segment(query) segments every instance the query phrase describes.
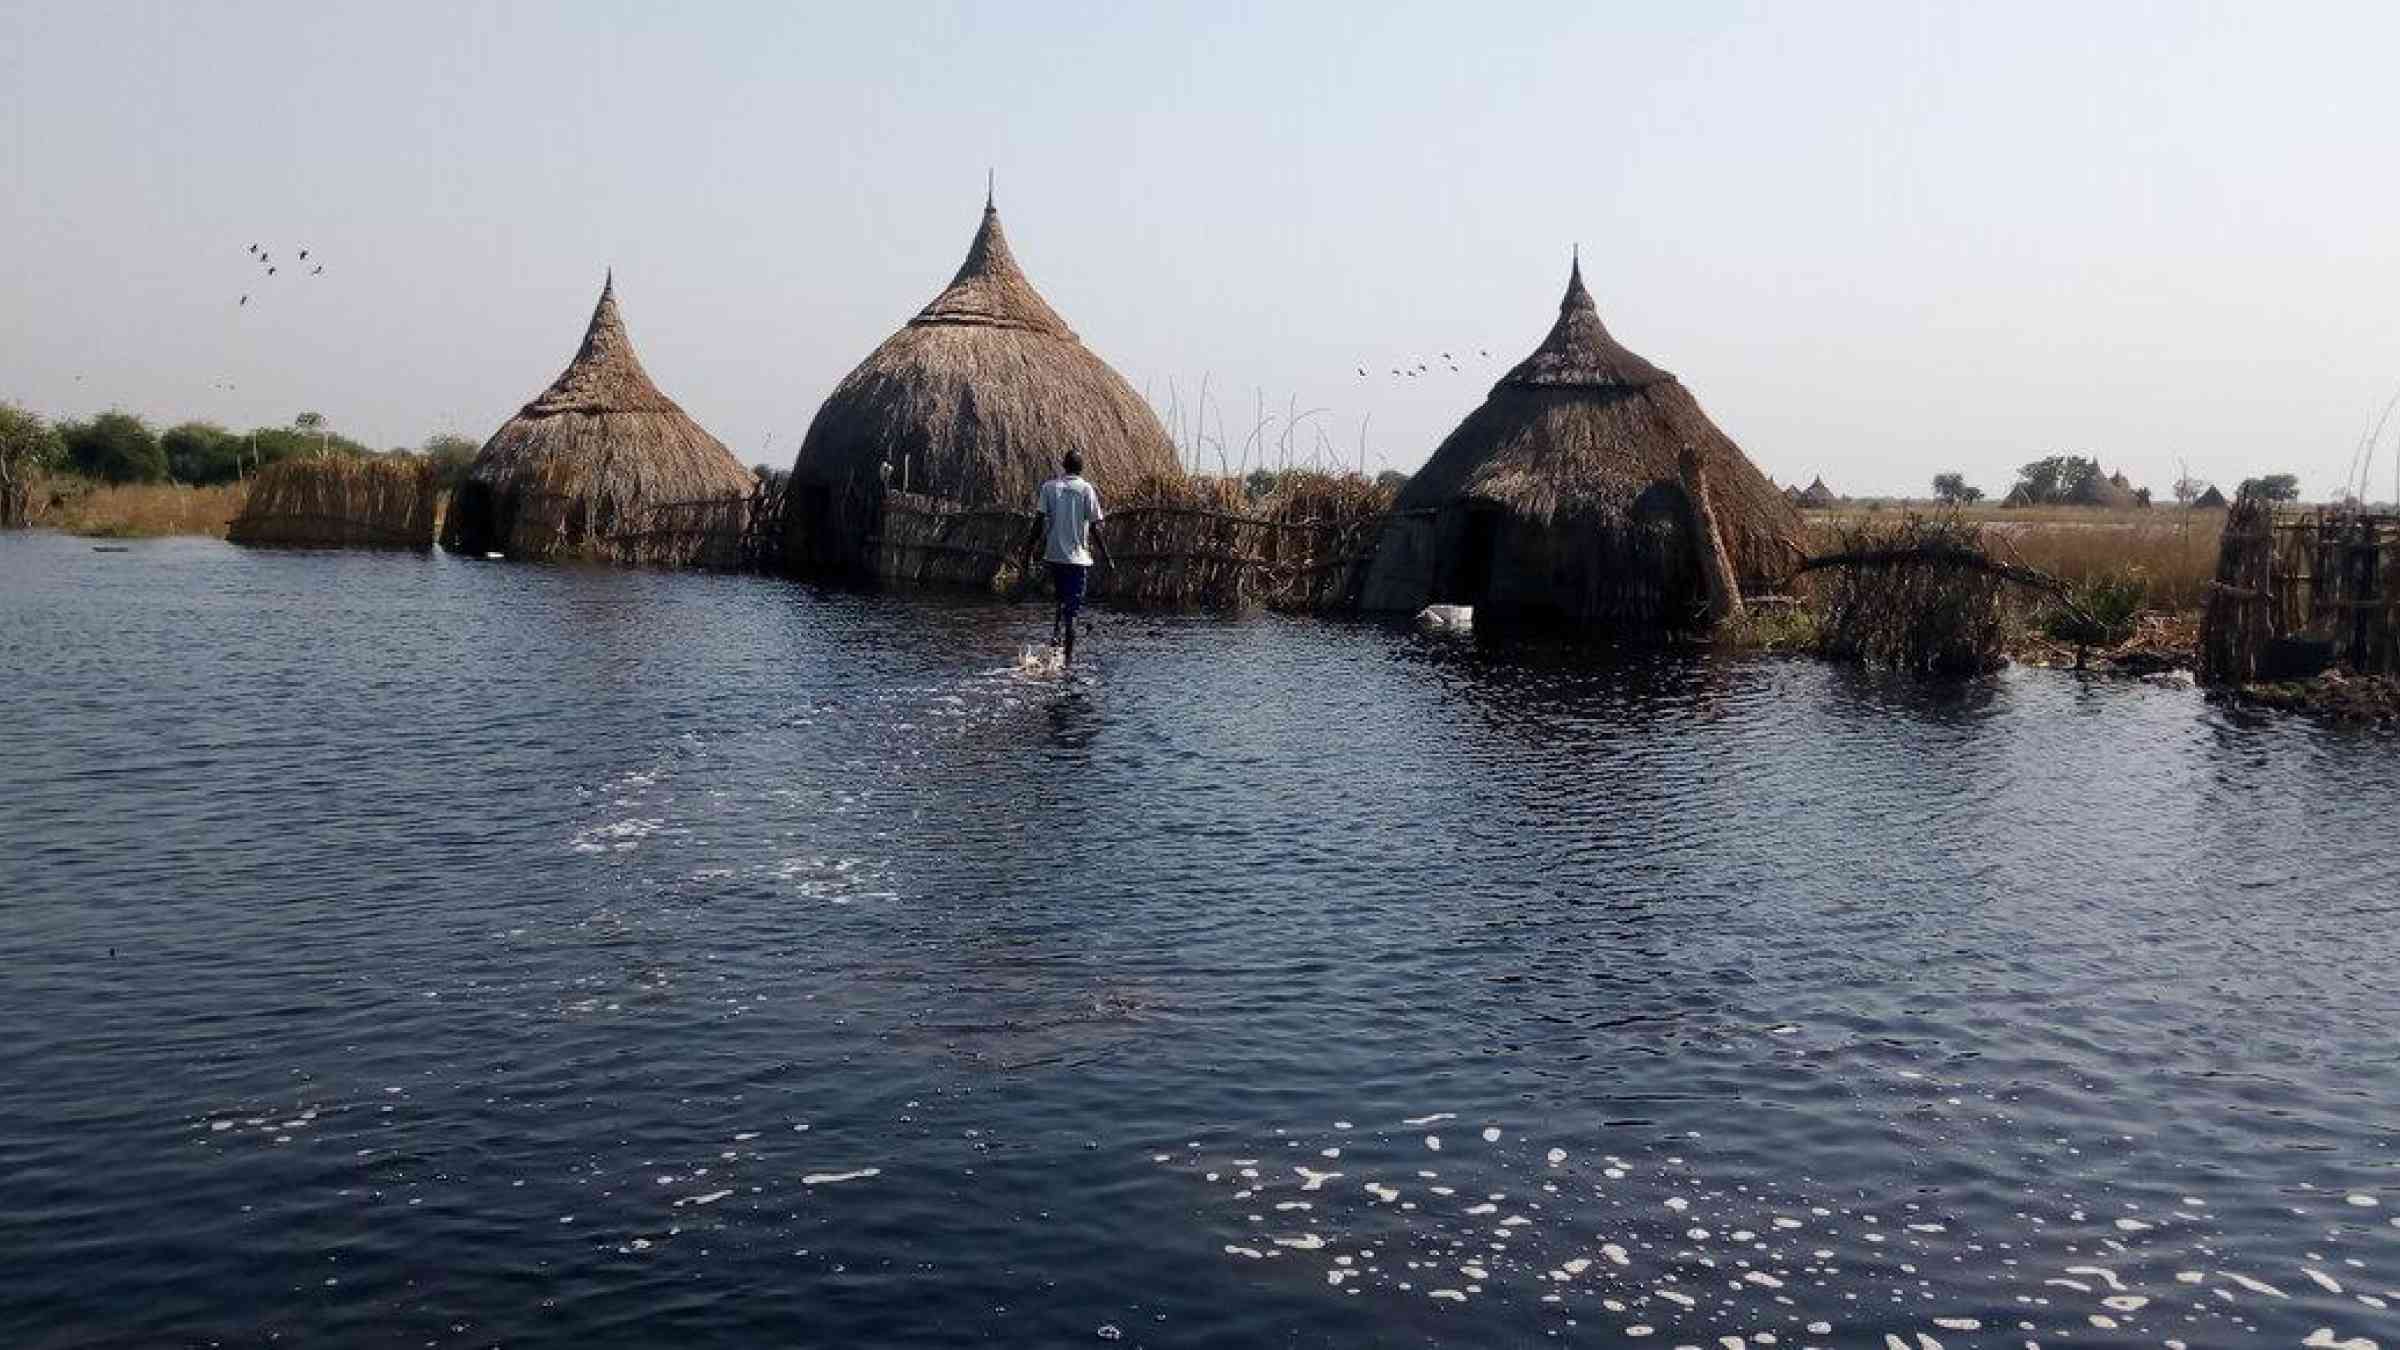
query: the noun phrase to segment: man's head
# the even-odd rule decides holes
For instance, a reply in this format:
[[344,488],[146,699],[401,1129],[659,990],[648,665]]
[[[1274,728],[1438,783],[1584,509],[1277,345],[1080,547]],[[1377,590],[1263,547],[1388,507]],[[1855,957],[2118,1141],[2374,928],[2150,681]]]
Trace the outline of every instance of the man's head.
[[1064,472],[1069,475],[1080,475],[1084,467],[1082,458],[1079,452],[1071,450],[1064,454],[1061,462]]

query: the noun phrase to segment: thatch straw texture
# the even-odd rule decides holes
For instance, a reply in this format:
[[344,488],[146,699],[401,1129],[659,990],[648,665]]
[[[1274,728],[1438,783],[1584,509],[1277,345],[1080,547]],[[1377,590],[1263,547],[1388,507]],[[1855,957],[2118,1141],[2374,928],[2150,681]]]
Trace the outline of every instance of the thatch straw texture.
[[1535,352],[1505,376],[1402,490],[1366,581],[1362,603],[1369,610],[1413,612],[1427,603],[1473,604],[1479,629],[1516,624],[1616,631],[1657,630],[1705,621],[1708,592],[1698,545],[1705,537],[1679,459],[1690,446],[1729,564],[1746,587],[1782,577],[1801,554],[1801,524],[1795,508],[1712,422],[1678,380],[1617,344],[1600,320],[1576,264],[1555,324]]
[[2136,509],[2144,504],[2120,470],[2112,475],[2091,474],[2083,480],[2070,497],[2070,504],[2092,506],[2115,510]]
[[1126,381],[1085,346],[1034,289],[1011,254],[995,209],[988,203],[966,258],[950,285],[844,379],[818,411],[796,456],[786,514],[786,565],[796,572],[839,577],[914,577],[990,585],[996,577],[954,557],[941,565],[894,556],[894,545],[922,542],[885,533],[886,491],[939,500],[947,512],[1025,511],[1066,450],[1077,450],[1112,516],[1144,477],[1179,473],[1178,455],[1154,413]]
[[2191,503],[2194,509],[2226,510],[2229,506],[2228,500],[2216,485],[2212,484]]
[[235,544],[272,546],[432,549],[440,494],[436,466],[420,458],[363,459],[349,456],[287,459],[268,466],[251,482],[241,509],[228,526],[226,538]]
[[1830,488],[1819,475],[1809,485],[1795,494],[1793,500],[1801,507],[1815,509],[1828,509],[1839,505],[1840,499]]
[[754,478],[724,445],[697,425],[652,383],[631,346],[614,297],[612,275],[601,294],[578,353],[551,386],[499,429],[481,449],[446,518],[441,536],[444,547],[476,554],[496,552],[515,558],[582,558],[626,563],[729,566],[738,557]]

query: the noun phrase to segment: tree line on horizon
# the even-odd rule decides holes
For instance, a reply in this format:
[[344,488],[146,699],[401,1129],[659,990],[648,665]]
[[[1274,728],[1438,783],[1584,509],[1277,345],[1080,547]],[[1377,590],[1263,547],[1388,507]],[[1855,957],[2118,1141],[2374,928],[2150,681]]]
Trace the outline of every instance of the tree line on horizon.
[[434,462],[446,489],[462,480],[480,445],[452,432],[434,435],[419,447],[378,451],[333,429],[321,413],[303,412],[288,426],[263,426],[241,433],[207,421],[185,421],[160,432],[138,415],[117,411],[54,423],[16,405],[0,402],[0,488],[29,482],[36,474],[67,473],[110,484],[167,483],[206,487],[237,481],[284,460],[317,456],[372,458],[419,455]]
[[[2070,505],[2092,501],[2094,487],[2107,477],[2096,456],[2054,455],[2023,464],[2017,471],[2009,496],[2033,505]],[[2295,474],[2279,473],[2242,479],[2235,494],[2272,502],[2290,502],[2299,499],[2299,481]],[[1935,499],[1946,504],[1961,505],[1982,501],[1986,493],[1968,483],[1964,474],[1953,471],[1936,474],[1931,482]],[[2179,505],[2189,505],[2205,492],[2209,483],[2184,473],[2171,488]],[[2148,488],[2131,490],[2142,507],[2151,504]]]

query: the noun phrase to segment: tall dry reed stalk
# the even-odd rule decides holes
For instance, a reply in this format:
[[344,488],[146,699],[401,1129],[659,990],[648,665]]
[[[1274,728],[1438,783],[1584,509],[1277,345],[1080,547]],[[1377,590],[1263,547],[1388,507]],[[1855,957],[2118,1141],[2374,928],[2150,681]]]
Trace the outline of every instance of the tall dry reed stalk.
[[46,521],[69,533],[99,537],[134,537],[180,535],[223,536],[247,495],[247,484],[238,483],[199,487],[176,484],[92,484],[77,480],[49,486],[59,494],[56,509],[48,514]]

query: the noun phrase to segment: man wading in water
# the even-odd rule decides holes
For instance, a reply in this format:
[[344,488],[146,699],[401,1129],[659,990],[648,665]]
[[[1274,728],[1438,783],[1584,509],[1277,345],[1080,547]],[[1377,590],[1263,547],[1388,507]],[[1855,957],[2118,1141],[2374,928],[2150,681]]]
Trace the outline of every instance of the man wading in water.
[[1041,543],[1058,601],[1051,645],[1063,647],[1063,664],[1072,664],[1076,637],[1076,624],[1096,550],[1104,562],[1108,554],[1097,530],[1104,517],[1096,489],[1081,476],[1082,457],[1071,450],[1062,457],[1063,474],[1044,483],[1037,494],[1036,517],[1023,550],[1023,574],[1029,583],[1032,552]]

